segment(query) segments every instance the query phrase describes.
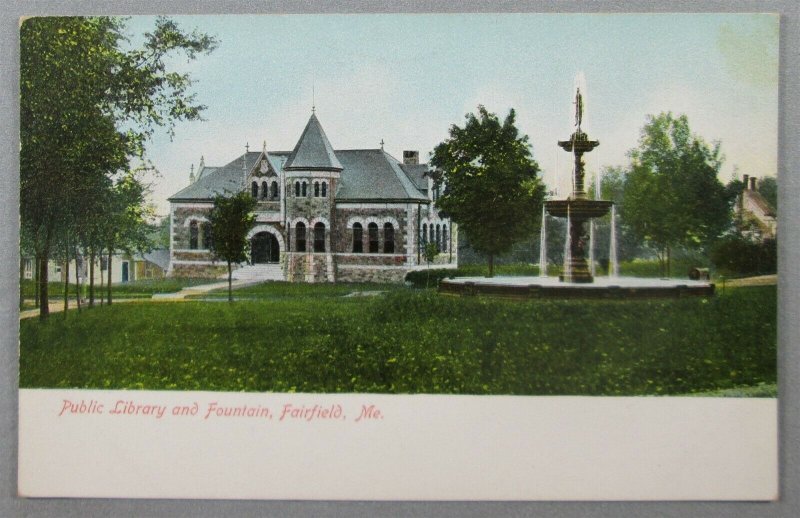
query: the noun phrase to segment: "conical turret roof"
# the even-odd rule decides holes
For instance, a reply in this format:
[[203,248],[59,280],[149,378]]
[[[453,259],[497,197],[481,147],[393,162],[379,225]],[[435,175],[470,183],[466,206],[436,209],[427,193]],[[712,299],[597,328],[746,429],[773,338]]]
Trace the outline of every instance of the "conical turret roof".
[[288,170],[330,170],[341,171],[343,167],[337,158],[331,145],[323,130],[319,121],[313,112],[297,144],[287,160],[284,168]]

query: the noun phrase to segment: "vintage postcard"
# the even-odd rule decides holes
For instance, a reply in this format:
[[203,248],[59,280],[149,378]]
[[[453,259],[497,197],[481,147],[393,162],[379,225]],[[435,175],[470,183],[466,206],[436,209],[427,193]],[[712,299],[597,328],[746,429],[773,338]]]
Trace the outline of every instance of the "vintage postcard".
[[778,498],[777,314],[779,17],[771,14],[516,14],[340,14],[90,17],[30,17],[20,21],[20,262],[19,495],[27,497],[388,500],[771,500]]

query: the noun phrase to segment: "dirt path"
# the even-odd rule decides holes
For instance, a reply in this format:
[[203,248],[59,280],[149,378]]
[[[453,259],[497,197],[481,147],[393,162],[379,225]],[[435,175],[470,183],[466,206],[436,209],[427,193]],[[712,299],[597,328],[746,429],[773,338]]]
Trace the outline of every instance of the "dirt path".
[[[724,281],[725,285],[729,287],[752,286],[777,285],[777,274],[772,275],[766,275],[760,276],[726,280]],[[722,286],[722,280],[717,279],[715,282],[719,288]]]

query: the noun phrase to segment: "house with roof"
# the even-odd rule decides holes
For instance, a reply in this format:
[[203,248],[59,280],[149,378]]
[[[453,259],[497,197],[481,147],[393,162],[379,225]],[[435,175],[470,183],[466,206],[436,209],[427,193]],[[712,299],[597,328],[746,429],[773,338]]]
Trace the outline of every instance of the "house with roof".
[[777,216],[775,208],[758,191],[756,178],[748,175],[743,175],[744,188],[741,193],[736,206],[737,216],[744,231],[754,239],[760,240],[776,238],[777,233]]
[[449,219],[437,210],[435,203],[440,186],[435,185],[426,164],[420,164],[418,151],[405,151],[401,162],[382,149],[334,150],[314,111],[292,151],[267,151],[266,142],[260,152],[247,151],[224,166],[209,167],[201,160],[197,173],[191,172],[189,185],[169,198],[171,237],[169,275],[185,277],[216,277],[225,273],[226,265],[216,261],[208,246],[212,238],[208,218],[216,195],[245,190],[258,201],[255,211],[256,224],[249,234],[250,260],[233,273],[237,279],[280,280],[303,282],[402,282],[407,272],[424,266],[423,249],[428,242],[436,243],[438,249],[437,264],[455,267],[457,263],[457,230]]

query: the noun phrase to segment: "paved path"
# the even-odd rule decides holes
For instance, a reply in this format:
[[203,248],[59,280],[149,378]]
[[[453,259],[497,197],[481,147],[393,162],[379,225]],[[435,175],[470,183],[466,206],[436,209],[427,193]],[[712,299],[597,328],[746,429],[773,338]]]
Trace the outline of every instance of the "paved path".
[[[217,289],[226,289],[228,285],[227,280],[183,288],[179,292],[154,294],[151,298],[113,298],[113,304],[152,301],[163,301],[168,302],[185,300],[187,296],[192,296],[201,295]],[[58,313],[63,312],[64,308],[63,300],[50,301],[49,308],[50,313]],[[235,280],[231,283],[233,288],[238,288],[261,283],[262,281],[244,280]],[[39,308],[25,310],[20,312],[20,319],[25,319],[39,316]],[[70,299],[68,305],[68,309],[72,310],[77,308],[76,299]],[[88,301],[84,301],[81,307],[88,308]],[[97,300],[95,306],[101,306]]]
[[[186,287],[175,293],[166,293],[154,294],[152,297],[153,300],[183,300],[188,296],[202,295],[211,291],[221,289],[227,289],[228,285],[227,279],[224,281],[219,281],[207,284]],[[256,280],[233,280],[231,284],[232,288],[239,288],[252,285],[259,284],[264,281]]]
[[[766,275],[753,277],[734,279],[726,280],[725,285],[729,287],[748,286],[777,285],[777,274],[772,275]],[[722,280],[715,280],[717,285],[719,288],[722,284]]]

